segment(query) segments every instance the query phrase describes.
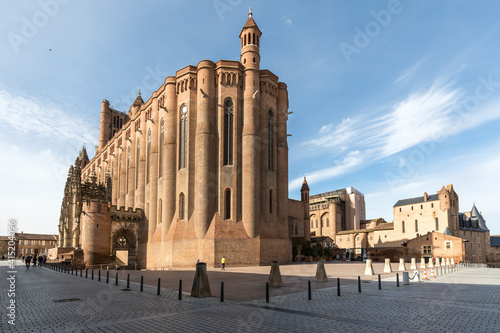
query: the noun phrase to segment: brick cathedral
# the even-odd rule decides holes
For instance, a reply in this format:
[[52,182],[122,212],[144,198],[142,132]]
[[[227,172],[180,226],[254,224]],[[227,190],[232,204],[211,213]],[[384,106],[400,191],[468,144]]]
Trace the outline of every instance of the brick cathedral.
[[[308,193],[298,202],[288,199],[288,166],[287,123],[288,101],[287,86],[271,71],[260,68],[261,57],[260,46],[261,33],[250,12],[249,16],[239,35],[241,42],[240,61],[221,60],[216,63],[204,59],[195,66],[186,66],[167,78],[145,103],[139,94],[127,113],[112,109],[106,99],[102,103],[99,142],[94,159],[90,161],[84,148],[70,169],[61,211],[59,227],[59,248],[83,249],[85,265],[102,264],[122,260],[150,269],[191,266],[199,260],[216,267],[223,255],[232,265],[256,265],[267,264],[274,260],[289,262],[292,256],[289,229],[289,203],[297,213],[300,223],[308,223]],[[309,226],[300,225],[302,230],[308,230]]]

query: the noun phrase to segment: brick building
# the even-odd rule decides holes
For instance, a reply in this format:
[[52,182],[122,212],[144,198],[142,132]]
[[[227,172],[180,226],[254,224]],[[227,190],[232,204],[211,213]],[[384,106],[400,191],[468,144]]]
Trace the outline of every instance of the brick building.
[[[42,234],[33,234],[21,232],[22,233],[15,233],[15,252],[17,258],[28,255],[48,255],[48,250],[57,246],[58,239],[58,235]],[[7,236],[0,236],[0,258],[3,254],[7,258],[7,244],[9,240]]]
[[[394,249],[406,246],[410,240],[419,239],[423,235],[435,232],[444,235],[457,237],[463,240],[463,251],[458,259],[458,252],[454,253],[458,260],[482,263],[487,262],[487,255],[492,256],[490,249],[490,235],[484,219],[474,204],[471,211],[460,213],[459,208],[459,198],[452,185],[448,185],[436,193],[430,195],[426,193],[420,197],[399,200],[393,207],[394,222],[388,223],[382,219],[364,220],[360,221],[358,229],[347,229],[336,232],[335,243],[340,249],[348,249],[352,257],[359,258],[366,249],[370,253],[376,253],[371,249]],[[462,245],[458,247],[454,245],[454,250],[462,249]],[[313,217],[311,217],[311,225],[315,223]],[[433,236],[441,241],[443,237]],[[405,250],[399,253],[405,254]],[[310,202],[313,202],[313,195]]]
[[195,66],[187,66],[170,75],[145,103],[139,94],[127,112],[113,110],[105,99],[102,103],[99,145],[94,156],[90,161],[84,149],[69,172],[59,223],[60,247],[83,249],[86,264],[106,264],[128,253],[127,262],[151,269],[194,265],[199,258],[210,266],[218,266],[222,255],[233,265],[252,265],[267,264],[274,260],[291,262],[291,234],[307,236],[303,229],[307,221],[305,200],[288,202],[288,161],[287,130],[288,98],[287,87],[272,71],[261,69],[261,33],[251,12],[239,35],[241,48],[240,61],[222,60],[215,63],[204,59]]

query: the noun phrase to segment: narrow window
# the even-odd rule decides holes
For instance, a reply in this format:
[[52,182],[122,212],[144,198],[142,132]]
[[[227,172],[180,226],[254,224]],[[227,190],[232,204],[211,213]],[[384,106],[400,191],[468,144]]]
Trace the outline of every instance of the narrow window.
[[436,229],[436,231],[439,230],[439,222],[437,216],[435,219]]
[[411,206],[411,210],[413,210],[413,206]]
[[129,190],[129,179],[128,175],[130,164],[131,147],[129,146],[127,151],[127,155],[126,172],[126,191],[128,194]]
[[327,217],[326,222],[326,226],[329,227],[329,220]]
[[399,208],[399,212],[403,211],[401,210],[403,209]]
[[268,116],[268,164],[268,168],[270,171],[274,171],[274,123],[273,112],[269,109]]
[[274,190],[270,189],[269,194],[269,213],[272,214],[273,212],[273,191]]
[[234,112],[233,103],[231,99],[226,99],[224,103],[224,165],[233,165],[233,126]]
[[406,222],[402,221],[402,233],[405,233],[405,223]]
[[225,219],[231,219],[231,190],[229,189],[228,188],[225,192]]
[[159,177],[157,178],[161,178],[162,176],[162,165],[163,165],[162,161],[162,157],[164,138],[164,119],[162,119],[160,125],[160,138],[159,143],[160,141],[159,150]]
[[423,205],[421,205],[421,209],[423,209]]
[[180,220],[184,220],[185,218],[185,197],[184,193],[181,193],[179,197],[179,218]]
[[161,224],[162,222],[162,199],[160,198],[158,202],[158,211],[157,224]]
[[146,163],[147,161],[146,172],[146,183],[149,184],[150,176],[150,162],[151,144],[151,130],[150,128],[148,132],[147,143],[147,154],[146,159],[147,157]]
[[122,165],[122,154],[120,153],[118,157],[118,178],[117,191],[117,195],[120,200],[121,198],[120,193],[121,181]]
[[187,119],[188,115],[187,113],[188,109],[186,105],[181,106],[180,125],[180,139],[179,160],[179,169],[182,169],[186,167],[187,157]]
[[432,204],[431,202],[431,208],[435,207],[434,206],[433,202]]
[[136,184],[136,189],[138,189],[139,183],[139,165],[140,147],[140,140],[138,137],[137,141],[136,146],[137,144],[136,151],[136,180],[135,178]]
[[256,44],[255,33],[253,33],[253,39],[252,40],[253,44]]
[[418,220],[415,220],[415,232],[418,232]]

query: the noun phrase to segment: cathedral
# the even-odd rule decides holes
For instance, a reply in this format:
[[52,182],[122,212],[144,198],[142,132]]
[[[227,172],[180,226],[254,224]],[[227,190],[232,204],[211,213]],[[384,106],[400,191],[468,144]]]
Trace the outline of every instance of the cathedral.
[[[241,43],[240,61],[220,60],[215,63],[209,60],[201,60],[197,66],[188,65],[167,78],[146,102],[139,93],[127,113],[114,110],[106,99],[102,101],[99,141],[94,158],[90,161],[84,148],[69,171],[59,224],[59,248],[82,249],[85,265],[117,262],[152,269],[193,266],[198,259],[212,267],[218,266],[223,255],[231,265],[263,265],[273,261],[290,262],[292,257],[289,221],[287,128],[288,102],[287,86],[271,71],[260,68],[260,40],[262,35],[250,12],[239,36]],[[303,203],[290,200],[290,204],[304,211],[295,212],[301,224],[308,221],[308,193],[302,196]]]

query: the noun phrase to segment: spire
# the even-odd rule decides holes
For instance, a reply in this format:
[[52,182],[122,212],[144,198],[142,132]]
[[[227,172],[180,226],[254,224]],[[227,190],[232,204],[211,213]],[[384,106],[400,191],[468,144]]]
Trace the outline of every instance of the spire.
[[252,10],[250,6],[249,11],[249,15],[248,13],[249,17],[252,17]]
[[143,104],[144,104],[144,102],[141,96],[141,93],[139,88],[138,95],[133,103],[134,106],[139,106]]
[[309,191],[310,190],[308,186],[308,184],[305,176],[304,179],[301,189],[301,192],[305,191]]

